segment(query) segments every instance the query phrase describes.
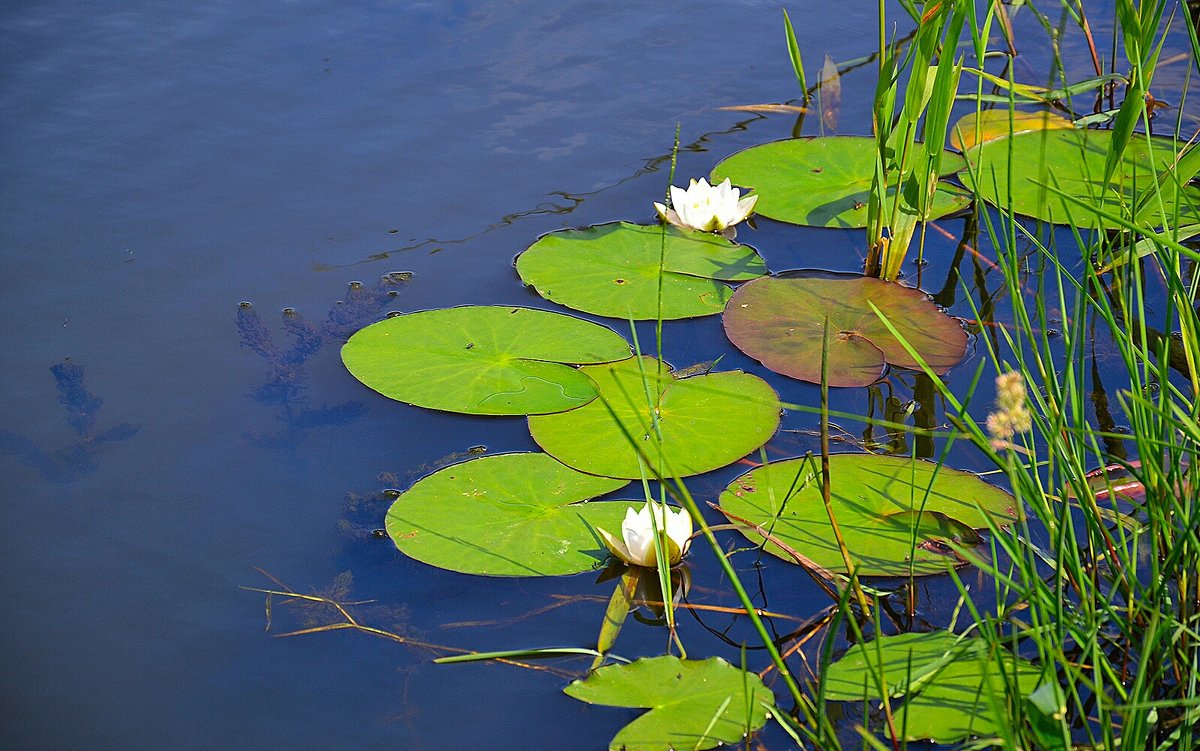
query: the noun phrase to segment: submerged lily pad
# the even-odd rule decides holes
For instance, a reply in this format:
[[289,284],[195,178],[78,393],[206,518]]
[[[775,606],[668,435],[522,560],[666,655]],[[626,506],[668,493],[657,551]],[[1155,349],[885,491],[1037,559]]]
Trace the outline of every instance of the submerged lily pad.
[[723,320],[726,334],[737,347],[775,372],[811,382],[820,382],[824,320],[829,319],[828,379],[831,386],[865,386],[879,379],[886,364],[904,368],[917,368],[916,362],[870,307],[874,304],[935,373],[944,373],[964,356],[968,337],[960,324],[937,308],[920,290],[863,276],[841,277],[815,276],[794,278],[767,277],[742,285],[728,304]]
[[774,697],[757,675],[741,670],[716,657],[700,661],[664,656],[640,659],[630,664],[602,667],[583,680],[577,680],[566,687],[565,694],[588,703],[619,707],[645,708],[650,710],[621,729],[609,744],[610,751],[674,751],[679,749],[700,750],[712,748],[723,743],[738,743],[749,733],[762,727],[766,721],[766,708],[774,706]]
[[521,453],[485,457],[444,468],[418,481],[395,501],[386,515],[386,530],[397,547],[408,556],[437,567],[472,574],[503,576],[542,576],[571,574],[599,568],[609,554],[594,527],[618,531],[627,509],[639,505],[631,502],[585,502],[626,485],[625,481],[587,475],[573,470],[541,453]]
[[[643,476],[639,457],[645,453],[645,474],[652,477],[661,463],[663,472],[679,477],[702,473],[730,464],[763,445],[778,428],[781,406],[774,390],[763,379],[739,371],[711,373],[682,379],[673,378],[669,366],[649,357],[580,368],[597,383],[601,397],[584,407],[558,414],[529,417],[529,426],[534,440],[548,453],[574,469],[603,476],[635,479]],[[651,421],[656,410],[662,440],[659,444]]]
[[750,247],[736,244],[720,235],[665,226],[643,226],[622,222],[575,230],[568,230],[545,235],[517,258],[516,267],[523,281],[545,298],[577,310],[624,319],[654,319],[658,316],[659,272],[662,260],[662,315],[667,320],[719,314],[733,291],[724,281],[744,281],[766,274],[765,261]]
[[[950,541],[969,547],[978,540],[971,530],[987,527],[986,515],[1001,526],[1019,518],[1015,500],[1009,494],[982,481],[977,475],[908,458],[865,454],[837,454],[830,457],[831,501],[838,527],[860,575],[905,576],[911,573],[920,575],[944,572],[959,561],[951,555]],[[723,492],[718,503],[724,512],[771,532],[771,537],[829,571],[847,572],[823,501],[819,462],[794,458],[760,467],[739,476]],[[795,561],[782,547],[769,542],[764,550],[788,561]],[[748,527],[742,533],[757,543],[765,537]]]
[[496,306],[470,306],[421,312],[386,319],[356,332],[342,348],[342,360],[349,371],[365,385],[390,398],[427,408],[472,414],[515,415],[550,413],[575,408],[593,400],[598,392],[589,378],[568,364],[596,363],[629,358],[629,344],[611,329],[570,316],[528,308]]
[[[969,166],[959,176],[967,186],[976,188],[981,198],[995,206],[1010,206],[1016,213],[1059,224],[1070,223],[1083,228],[1119,228],[1120,224],[1098,217],[1094,212],[1066,200],[1046,187],[1051,187],[1114,215],[1127,216],[1137,207],[1137,199],[1153,197],[1156,173],[1167,171],[1175,159],[1174,143],[1168,138],[1151,138],[1149,144],[1144,136],[1136,134],[1128,144],[1116,173],[1106,185],[1103,179],[1112,132],[1093,130],[1052,130],[1029,133],[988,141],[966,152]],[[1180,197],[1174,181],[1169,177],[1163,180],[1162,194],[1165,222],[1154,197],[1141,219],[1155,225],[1177,222],[1173,213],[1178,205],[1181,223],[1197,221],[1194,206],[1200,205],[1200,188],[1188,184]]]
[[[726,158],[713,169],[711,179],[715,182],[729,177],[734,184],[755,190],[759,197],[754,211],[766,217],[796,224],[826,227],[866,227],[868,204],[877,156],[876,143],[871,137],[819,137],[784,140],[755,146]],[[926,219],[934,219],[961,210],[970,203],[970,195],[955,186],[943,183],[938,188]],[[950,174],[962,166],[961,158],[951,152],[945,152],[942,160],[943,174]]]
[[[825,671],[825,697],[830,700],[860,702],[867,700],[882,701],[882,692],[872,676],[882,672],[885,690],[892,698],[895,729],[904,729],[906,740],[930,739],[943,743],[951,743],[970,736],[988,736],[1013,723],[1003,710],[1010,695],[1024,696],[1034,692],[1039,682],[1040,670],[1030,662],[1016,657],[1004,649],[992,654],[982,639],[962,638],[944,630],[927,633],[909,633],[882,637],[869,643],[855,645]],[[1017,691],[1005,691],[1005,679],[1017,686]]]

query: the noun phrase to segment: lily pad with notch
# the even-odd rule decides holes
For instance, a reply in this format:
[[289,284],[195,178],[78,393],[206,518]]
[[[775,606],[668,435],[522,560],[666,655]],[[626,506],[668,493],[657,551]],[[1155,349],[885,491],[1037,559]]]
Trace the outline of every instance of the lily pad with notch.
[[586,678],[566,686],[565,693],[579,701],[617,707],[644,708],[649,710],[622,728],[609,744],[610,751],[672,751],[676,749],[704,750],[726,743],[738,743],[749,733],[766,724],[766,709],[774,706],[774,696],[757,675],[742,670],[716,657],[703,660],[686,660],[670,655],[640,659],[630,664],[602,666]]
[[982,639],[959,636],[947,631],[883,636],[871,642],[854,645],[825,671],[824,684],[826,700],[857,702],[884,700],[874,676],[881,673],[894,710],[894,728],[904,728],[905,740],[932,740],[942,743],[952,743],[971,736],[988,736],[1013,723],[1003,710],[1012,696],[1027,696],[1037,688],[1041,671],[1037,666],[1001,648],[993,653]]
[[469,306],[427,311],[388,318],[357,331],[342,348],[342,360],[349,371],[362,383],[387,397],[426,408],[480,415],[520,415],[550,413],[571,409],[590,402],[598,395],[593,381],[572,365],[604,362],[629,358],[629,343],[609,328],[567,315],[520,307],[490,306]]
[[[877,156],[876,144],[874,138],[838,136],[783,140],[755,146],[735,154],[718,163],[712,171],[711,178],[714,182],[728,178],[735,184],[755,191],[760,196],[754,210],[760,215],[795,224],[823,227],[861,228],[867,226],[868,206]],[[940,183],[926,218],[935,219],[963,209],[970,204],[971,194],[947,183]],[[962,166],[961,157],[947,150],[942,157],[943,175],[951,174]],[[894,196],[894,186],[888,194]]]
[[733,291],[726,282],[746,281],[766,274],[766,264],[753,248],[733,242],[720,235],[662,225],[646,226],[621,222],[546,234],[516,258],[516,268],[523,281],[544,298],[583,312],[624,319],[655,319],[659,312],[658,298],[661,260],[662,317],[668,320],[719,314]]
[[[953,546],[968,548],[981,542],[975,530],[986,527],[988,518],[997,525],[1006,525],[1018,519],[1017,503],[1011,495],[981,480],[977,475],[915,459],[869,454],[836,454],[830,457],[831,504],[847,549],[860,575],[901,576],[941,573],[962,562],[953,555]],[[757,530],[746,526],[746,521],[826,570],[847,573],[822,497],[820,466],[816,461],[802,458],[771,463],[742,474],[723,491],[719,500],[721,510],[742,527],[743,534],[758,544],[766,538]],[[796,562],[783,547],[767,542],[764,550],[785,560]]]
[[[1060,129],[1036,131],[988,141],[965,152],[969,166],[960,173],[960,179],[993,206],[1010,207],[1016,213],[1056,224],[1071,224],[1083,228],[1118,229],[1122,226],[1060,196],[1055,190],[1116,216],[1135,215],[1137,222],[1156,226],[1195,223],[1200,199],[1200,187],[1185,183],[1181,190],[1176,179],[1169,174],[1176,162],[1175,144],[1170,138],[1136,135],[1130,141],[1110,182],[1104,182],[1107,155],[1112,141],[1111,130]],[[1154,183],[1161,173],[1161,192],[1156,194]],[[1139,198],[1147,201],[1139,207]]]
[[[730,464],[762,446],[778,429],[781,406],[776,392],[762,378],[739,371],[715,372],[676,380],[668,365],[647,357],[580,368],[599,385],[600,398],[570,412],[529,417],[530,433],[542,449],[567,465],[584,472],[618,478],[652,477],[660,470],[669,476],[682,477],[702,473]],[[658,430],[654,428],[653,418],[657,412]]]
[[410,557],[436,567],[471,574],[499,576],[545,576],[571,574],[600,568],[610,556],[595,528],[618,529],[627,510],[642,504],[622,501],[588,502],[592,499],[623,487],[627,481],[582,474],[541,453],[520,453],[489,456],[449,466],[423,478],[399,496],[387,512],[385,528],[398,549]]
[[960,361],[966,351],[967,335],[959,322],[944,313],[920,290],[864,276],[815,274],[766,277],[748,283],[739,288],[727,306],[723,320],[727,336],[741,350],[774,371],[797,379],[820,383],[824,324],[829,320],[828,379],[831,386],[866,386],[880,379],[886,365],[907,368],[918,368],[918,364],[870,306],[874,305],[934,372],[941,374]]

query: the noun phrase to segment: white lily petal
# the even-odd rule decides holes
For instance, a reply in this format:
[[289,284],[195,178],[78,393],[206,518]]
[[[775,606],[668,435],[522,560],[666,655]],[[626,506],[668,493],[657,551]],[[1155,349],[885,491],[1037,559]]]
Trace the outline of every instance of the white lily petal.
[[605,545],[614,556],[627,563],[631,563],[631,558],[630,553],[623,541],[601,528],[597,527],[596,529]]
[[737,202],[737,209],[740,214],[742,219],[744,219],[752,213],[759,196],[755,194],[746,197]]
[[629,562],[639,566],[656,567],[656,560],[653,542],[653,535],[648,528],[643,531],[626,530],[624,541],[629,552]]
[[[674,186],[670,187],[671,205],[677,217],[679,226],[711,232],[720,232],[745,219],[751,212],[758,197],[750,196],[743,199],[739,189],[733,186],[729,177],[713,187],[704,178],[690,180],[686,190]],[[665,218],[670,210],[659,208],[660,204],[656,204],[659,214]]]
[[671,511],[666,522],[667,535],[678,547],[680,556],[687,551],[690,544],[690,539],[693,529],[692,518],[685,508]]

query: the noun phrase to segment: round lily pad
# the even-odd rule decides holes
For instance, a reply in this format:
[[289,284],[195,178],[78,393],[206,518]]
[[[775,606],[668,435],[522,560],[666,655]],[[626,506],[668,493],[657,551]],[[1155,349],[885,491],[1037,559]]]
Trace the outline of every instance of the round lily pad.
[[[1014,212],[1052,223],[1071,224],[1081,227],[1115,229],[1120,226],[1079,205],[1072,203],[1045,187],[1049,186],[1112,214],[1127,217],[1138,205],[1138,199],[1152,197],[1156,173],[1165,172],[1175,160],[1175,144],[1168,138],[1152,138],[1149,146],[1144,135],[1136,134],[1128,144],[1116,172],[1108,183],[1104,182],[1105,164],[1113,132],[1094,130],[1045,130],[988,141],[966,152],[968,167],[959,174],[965,184],[976,189],[981,198],[995,206],[1010,206]],[[1167,177],[1161,186],[1166,222],[1162,218],[1156,197],[1145,207],[1143,219],[1154,225],[1175,222],[1174,212],[1177,204],[1181,223],[1196,221],[1196,213],[1191,207],[1200,203],[1200,188],[1188,184],[1180,198],[1174,180]]]
[[568,364],[595,363],[629,358],[630,347],[622,337],[606,327],[566,315],[521,307],[468,306],[428,311],[389,318],[357,331],[342,348],[342,360],[349,371],[365,385],[390,398],[427,408],[481,415],[519,415],[549,413],[576,408],[596,398],[596,387],[587,376]]
[[610,751],[674,751],[679,749],[704,750],[725,743],[738,743],[750,732],[762,727],[766,721],[766,707],[774,707],[774,696],[758,676],[735,667],[717,657],[701,660],[684,660],[674,656],[663,655],[626,664],[601,667],[586,678],[572,682],[564,691],[569,696],[588,703],[619,707],[644,708],[650,710],[621,729],[609,744]]
[[[945,630],[926,633],[910,633],[881,637],[869,643],[853,645],[843,657],[828,667],[824,676],[825,698],[836,701],[883,701],[882,693],[873,676],[881,673],[895,712],[893,727],[904,730],[906,740],[930,739],[942,743],[950,743],[972,736],[987,736],[1012,725],[1013,721],[1003,710],[1012,695],[1027,696],[1037,688],[1041,671],[1035,665],[1002,649],[993,654],[982,639],[962,638]],[[1009,686],[1015,683],[1017,691],[1006,690],[1006,679]]]
[[741,350],[774,371],[805,381],[820,382],[824,325],[829,319],[828,378],[831,386],[865,386],[879,379],[886,364],[912,369],[919,366],[870,306],[876,306],[910,346],[917,351],[932,370],[941,375],[960,360],[966,352],[967,336],[959,322],[944,313],[919,290],[868,277],[823,275],[806,277],[766,277],[748,283],[739,288],[727,306],[723,321],[727,336]]
[[[601,397],[581,408],[553,415],[530,416],[529,425],[533,438],[547,452],[572,468],[593,474],[623,478],[653,477],[660,470],[669,476],[682,477],[706,472],[732,463],[763,445],[779,426],[781,406],[775,391],[762,379],[739,371],[711,373],[676,380],[667,365],[646,357],[580,368],[597,383]],[[652,416],[657,413],[659,431],[652,427]]]
[[[711,179],[717,181],[729,177],[734,184],[754,190],[760,196],[754,210],[758,214],[789,223],[826,227],[861,228],[867,225],[868,204],[877,156],[876,144],[874,138],[838,136],[783,140],[752,147],[726,158],[713,169]],[[957,187],[944,183],[939,185],[927,218],[934,219],[961,210],[969,204],[971,196]],[[951,152],[945,152],[942,163],[946,175],[961,167],[961,158]]]
[[624,486],[626,481],[593,476],[574,471],[542,453],[522,453],[488,456],[444,468],[418,481],[395,501],[386,515],[386,530],[398,548],[408,556],[437,567],[472,574],[503,576],[545,576],[577,573],[601,567],[609,555],[595,527],[618,531],[627,508],[642,505],[629,502],[585,502]]
[[726,281],[744,281],[766,274],[765,261],[750,247],[737,244],[720,235],[660,225],[644,226],[622,222],[547,234],[516,258],[516,268],[523,281],[545,298],[577,310],[624,319],[655,319],[658,314],[660,259],[662,263],[662,315],[667,320],[719,314],[732,292]]
[[[944,572],[958,562],[947,543],[954,542],[968,546],[977,541],[971,530],[987,527],[985,514],[1002,526],[1019,517],[1014,497],[969,473],[915,459],[867,454],[838,454],[830,457],[831,503],[847,549],[860,575],[905,576],[914,573],[920,575]],[[827,570],[847,572],[823,502],[819,460],[793,459],[762,466],[737,477],[723,492],[718,503],[737,524],[739,518],[770,532],[771,537]],[[793,563],[795,559],[779,546],[769,542],[765,550]],[[765,539],[758,531],[746,527],[742,533],[757,543]]]

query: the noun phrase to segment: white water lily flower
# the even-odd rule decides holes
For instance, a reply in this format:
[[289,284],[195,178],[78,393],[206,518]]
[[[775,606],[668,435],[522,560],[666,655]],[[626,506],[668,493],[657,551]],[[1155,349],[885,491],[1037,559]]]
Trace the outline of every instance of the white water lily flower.
[[754,194],[741,199],[740,191],[732,186],[728,177],[720,185],[712,186],[702,177],[699,181],[692,179],[686,191],[671,185],[670,190],[672,208],[668,208],[655,201],[654,205],[661,219],[677,226],[711,232],[721,232],[747,218],[752,212],[758,196]]
[[618,539],[603,529],[597,528],[605,544],[614,555],[629,564],[651,568],[656,566],[656,560],[651,513],[655,514],[654,522],[660,532],[665,531],[667,548],[664,552],[670,566],[678,563],[689,546],[693,527],[691,518],[687,510],[670,508],[648,501],[641,510],[628,509],[622,524],[622,538]]

